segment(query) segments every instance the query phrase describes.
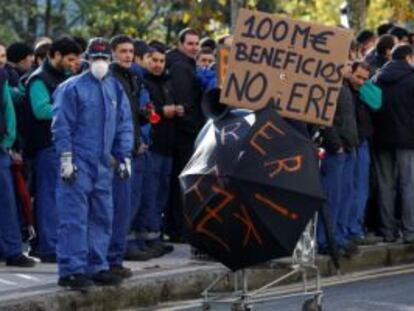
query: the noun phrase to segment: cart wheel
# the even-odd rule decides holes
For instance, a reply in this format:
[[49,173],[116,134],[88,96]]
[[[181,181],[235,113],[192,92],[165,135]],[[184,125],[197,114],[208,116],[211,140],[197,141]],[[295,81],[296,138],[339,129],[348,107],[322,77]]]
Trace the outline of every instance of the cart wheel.
[[315,297],[305,301],[302,307],[302,311],[322,311],[322,306],[320,297]]
[[247,305],[239,303],[233,303],[231,307],[231,311],[253,311],[253,306],[251,305]]

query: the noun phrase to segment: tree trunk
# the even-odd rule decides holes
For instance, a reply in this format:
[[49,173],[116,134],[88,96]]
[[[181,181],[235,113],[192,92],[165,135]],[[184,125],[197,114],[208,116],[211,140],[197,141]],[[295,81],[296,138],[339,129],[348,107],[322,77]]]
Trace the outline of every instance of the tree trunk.
[[51,19],[52,15],[51,13],[52,5],[51,0],[47,0],[46,2],[44,16],[44,34],[45,36],[49,36],[50,35],[50,31]]
[[31,1],[26,1],[25,6],[27,21],[25,29],[23,34],[19,34],[24,41],[29,42],[34,42],[35,39],[37,35],[38,25],[38,4],[36,0],[29,0]]
[[358,32],[363,29],[364,29],[367,14],[368,6],[368,0],[347,0],[347,1],[349,8],[348,15],[350,27],[354,29],[357,33]]

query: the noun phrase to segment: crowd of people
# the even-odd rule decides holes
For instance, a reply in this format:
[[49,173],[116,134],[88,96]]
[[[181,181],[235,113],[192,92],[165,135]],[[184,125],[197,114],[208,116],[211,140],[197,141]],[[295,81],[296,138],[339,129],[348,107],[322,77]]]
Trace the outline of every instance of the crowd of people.
[[[0,44],[0,220],[1,254],[8,266],[30,267],[36,264],[35,256],[43,263],[58,263],[59,285],[75,289],[83,289],[95,285],[113,285],[132,275],[132,271],[123,265],[123,260],[144,261],[170,253],[174,247],[164,241],[176,242],[185,241],[182,199],[178,176],[192,155],[194,142],[206,119],[201,110],[202,93],[217,86],[215,57],[217,45],[230,45],[229,35],[217,41],[210,38],[201,39],[195,30],[187,28],[179,33],[177,47],[172,48],[159,41],[144,42],[121,34],[109,39],[92,37],[88,42],[81,37],[40,38],[31,46],[21,41],[7,46]],[[374,32],[365,29],[357,35],[350,49],[349,60],[343,71],[344,81],[339,95],[333,127],[316,129],[320,134],[317,141],[327,152],[321,164],[321,177],[327,200],[326,209],[333,237],[342,255],[351,256],[358,251],[358,245],[380,241],[394,242],[402,235],[404,242],[414,244],[414,202],[411,198],[414,179],[414,108],[414,68],[413,36],[405,29],[392,24],[383,24]],[[319,252],[328,252],[325,226],[318,226]],[[30,244],[28,256],[23,245]]]
[[406,29],[386,22],[377,28],[377,33],[367,30],[361,31],[356,37],[349,54],[349,62],[344,68],[343,74],[344,80],[339,96],[333,127],[321,129],[321,145],[327,151],[321,165],[321,176],[327,199],[327,206],[326,210],[331,226],[319,226],[318,235],[319,252],[325,253],[329,251],[326,227],[332,236],[340,254],[349,257],[358,253],[358,246],[383,242],[397,242],[401,237],[404,243],[414,243],[412,184],[414,180],[413,141],[414,137],[412,117],[414,112],[412,104],[414,97],[412,90],[414,79],[413,35]]
[[[104,38],[93,38],[87,43],[84,39],[65,36],[56,39],[38,38],[33,47],[23,42],[0,46],[0,83],[1,87],[0,124],[0,190],[2,254],[7,266],[30,267],[36,264],[35,256],[43,263],[58,263],[60,286],[73,288],[83,288],[96,284],[118,284],[133,273],[123,265],[123,260],[143,261],[162,256],[172,251],[174,247],[162,241],[165,234],[171,242],[184,240],[181,197],[178,176],[192,154],[193,143],[205,120],[200,107],[202,93],[215,85],[214,67],[216,42],[208,37],[200,42],[198,33],[191,29],[185,29],[180,33],[177,48],[171,48],[158,41],[144,42],[125,35],[118,35],[108,40]],[[29,242],[29,255],[25,254],[24,243]]]

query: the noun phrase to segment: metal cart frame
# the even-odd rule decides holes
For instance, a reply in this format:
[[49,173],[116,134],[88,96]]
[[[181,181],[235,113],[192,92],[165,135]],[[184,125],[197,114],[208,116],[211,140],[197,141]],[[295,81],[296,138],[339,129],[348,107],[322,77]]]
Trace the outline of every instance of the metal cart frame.
[[[292,256],[292,261],[290,267],[291,271],[259,288],[254,290],[249,291],[248,286],[248,277],[245,269],[238,271],[234,273],[230,271],[216,278],[202,293],[203,301],[202,308],[204,311],[213,310],[213,306],[219,304],[230,304],[232,311],[252,311],[254,303],[261,303],[299,296],[314,296],[304,302],[302,309],[304,311],[321,311],[323,292],[321,287],[320,272],[316,262],[317,247],[316,236],[317,221],[318,217],[316,213],[307,226],[296,246]],[[302,286],[301,290],[294,290],[283,294],[276,286],[287,279],[298,274],[302,276]],[[213,292],[214,288],[223,281],[233,276],[233,291],[225,293]],[[315,277],[311,280],[309,277],[309,272],[315,272]]]

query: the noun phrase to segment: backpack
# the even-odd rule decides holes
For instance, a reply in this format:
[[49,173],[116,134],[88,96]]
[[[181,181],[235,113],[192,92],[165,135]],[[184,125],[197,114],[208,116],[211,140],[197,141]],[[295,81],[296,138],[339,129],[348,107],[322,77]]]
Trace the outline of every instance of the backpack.
[[375,111],[379,110],[381,108],[382,104],[382,90],[377,86],[370,80],[367,80],[364,84],[360,89],[359,91],[359,95],[362,101],[370,108]]

